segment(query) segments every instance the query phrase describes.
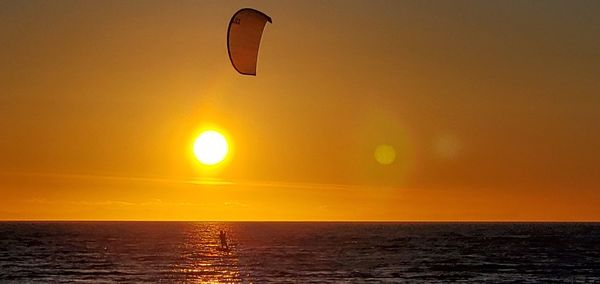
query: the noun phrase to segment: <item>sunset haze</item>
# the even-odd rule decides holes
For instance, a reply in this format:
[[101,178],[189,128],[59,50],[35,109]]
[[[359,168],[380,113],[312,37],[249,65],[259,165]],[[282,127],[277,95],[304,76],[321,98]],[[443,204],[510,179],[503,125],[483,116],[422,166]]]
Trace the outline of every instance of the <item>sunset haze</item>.
[[[0,1],[0,220],[303,220],[446,221],[600,221],[600,1],[149,1]],[[272,18],[262,36],[256,76],[242,76],[233,69],[227,54],[227,26],[233,13],[244,7],[259,9]],[[202,165],[194,155],[194,141],[206,129],[220,132],[228,142],[226,156],[213,166]]]

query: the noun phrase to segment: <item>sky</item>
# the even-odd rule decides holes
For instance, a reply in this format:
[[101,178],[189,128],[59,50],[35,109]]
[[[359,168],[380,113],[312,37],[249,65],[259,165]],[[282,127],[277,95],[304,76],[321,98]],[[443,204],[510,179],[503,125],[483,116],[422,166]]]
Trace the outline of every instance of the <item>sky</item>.
[[[115,1],[0,1],[0,220],[300,220],[457,221],[600,221],[600,79],[600,1]],[[264,28],[256,77],[238,75],[229,62],[226,46],[227,26],[232,15],[244,6],[259,9],[274,20]],[[213,169],[201,166],[192,156],[193,139],[204,129],[217,129],[227,136],[232,150],[226,162]],[[395,159],[389,164],[378,163],[375,152],[381,146],[394,151]]]

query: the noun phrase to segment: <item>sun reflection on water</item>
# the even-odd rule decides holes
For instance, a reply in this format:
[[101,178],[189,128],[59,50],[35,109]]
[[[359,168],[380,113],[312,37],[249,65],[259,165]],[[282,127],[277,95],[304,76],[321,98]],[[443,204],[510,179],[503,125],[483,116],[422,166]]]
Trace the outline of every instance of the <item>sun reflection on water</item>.
[[[191,227],[185,234],[185,243],[181,244],[181,251],[180,262],[172,266],[172,273],[179,276],[178,280],[195,283],[237,283],[242,282],[239,269],[239,260],[236,252],[237,244],[231,233],[231,229],[229,225],[216,223],[212,224],[201,223]],[[230,250],[229,252],[220,251],[219,233],[222,229],[227,234]]]

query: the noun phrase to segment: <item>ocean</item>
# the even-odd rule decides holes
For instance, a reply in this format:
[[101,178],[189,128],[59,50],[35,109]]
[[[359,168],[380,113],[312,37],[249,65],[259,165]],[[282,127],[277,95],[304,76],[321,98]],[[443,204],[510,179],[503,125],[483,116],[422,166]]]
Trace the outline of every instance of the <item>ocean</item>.
[[[182,282],[209,283],[445,283],[451,282],[534,283],[600,283],[600,223],[384,223],[288,222],[0,222],[0,282],[16,283],[31,282],[125,282],[178,283]],[[219,233],[225,231],[231,251],[219,250]]]

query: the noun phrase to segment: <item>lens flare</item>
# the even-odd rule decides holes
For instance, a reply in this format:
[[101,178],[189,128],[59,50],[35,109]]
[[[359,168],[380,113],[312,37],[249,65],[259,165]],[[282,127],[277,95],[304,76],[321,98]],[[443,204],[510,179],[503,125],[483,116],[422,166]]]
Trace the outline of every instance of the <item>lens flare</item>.
[[396,157],[396,153],[394,147],[390,145],[383,144],[376,147],[374,154],[374,156],[377,162],[383,165],[388,165],[394,162],[394,161]]
[[434,150],[437,155],[442,158],[447,159],[451,159],[457,157],[461,149],[461,144],[457,137],[450,135],[440,135],[434,143]]

